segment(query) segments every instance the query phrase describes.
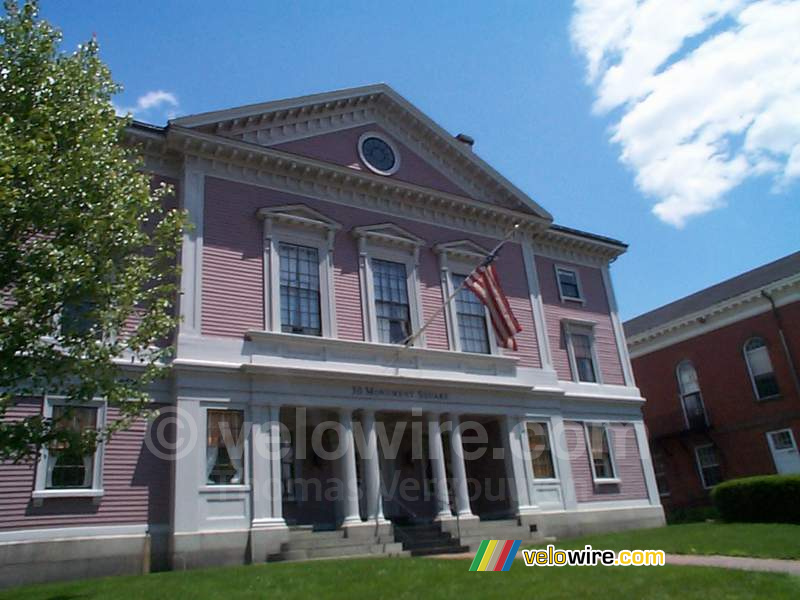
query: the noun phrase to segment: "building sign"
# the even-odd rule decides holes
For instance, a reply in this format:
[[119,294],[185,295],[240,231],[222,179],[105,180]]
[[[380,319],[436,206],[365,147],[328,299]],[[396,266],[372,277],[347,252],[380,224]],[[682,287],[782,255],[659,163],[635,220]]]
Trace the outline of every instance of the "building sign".
[[401,390],[381,388],[370,386],[353,385],[352,390],[353,396],[375,398],[387,398],[403,400],[448,400],[448,393],[444,392],[437,392],[426,390]]

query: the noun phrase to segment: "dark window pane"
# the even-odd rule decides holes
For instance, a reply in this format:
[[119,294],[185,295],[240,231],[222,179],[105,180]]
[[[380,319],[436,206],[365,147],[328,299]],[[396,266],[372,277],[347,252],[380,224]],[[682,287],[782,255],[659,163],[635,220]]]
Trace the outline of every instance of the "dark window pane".
[[[455,299],[460,342],[462,351],[477,353],[490,353],[490,348],[484,306],[470,289],[463,287],[459,291]],[[460,286],[467,277],[460,275],[452,275],[452,284],[455,289]]]
[[372,264],[373,279],[375,294],[375,304],[378,333],[378,340],[383,343],[402,343],[411,333],[410,311],[407,288],[405,264],[373,259]]
[[558,269],[558,280],[562,297],[567,298],[580,299],[580,289],[579,291],[577,276],[575,272],[566,270]]
[[279,245],[280,261],[280,270],[281,324],[283,332],[320,336],[321,332],[319,278],[319,263],[318,250],[314,248],[282,243]]

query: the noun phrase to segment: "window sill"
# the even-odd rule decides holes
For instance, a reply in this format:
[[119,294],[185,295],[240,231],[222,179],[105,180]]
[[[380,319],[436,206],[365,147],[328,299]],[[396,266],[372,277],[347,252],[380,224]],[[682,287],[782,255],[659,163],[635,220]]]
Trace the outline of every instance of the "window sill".
[[538,478],[534,477],[534,485],[543,484],[551,485],[556,484],[560,484],[560,479],[556,478]]
[[782,399],[782,395],[780,394],[776,394],[774,395],[768,396],[761,398],[756,398],[757,403],[773,401]]
[[251,491],[251,486],[246,484],[230,484],[226,485],[204,485],[199,488],[199,492],[204,494],[225,493],[245,493]]
[[584,298],[580,298],[562,297],[560,301],[564,304],[569,303],[573,303],[583,305],[585,304],[585,300]]
[[594,485],[616,485],[622,483],[621,479],[617,478],[605,478],[601,479],[594,479]]
[[32,497],[35,506],[40,506],[45,499],[76,498],[91,498],[94,503],[98,503],[104,494],[104,489],[72,488],[74,489],[56,489],[36,490],[32,492]]

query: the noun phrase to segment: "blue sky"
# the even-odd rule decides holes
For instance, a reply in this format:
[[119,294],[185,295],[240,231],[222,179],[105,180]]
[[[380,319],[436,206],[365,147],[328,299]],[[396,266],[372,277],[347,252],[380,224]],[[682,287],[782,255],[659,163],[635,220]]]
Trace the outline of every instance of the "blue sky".
[[[681,14],[669,0],[581,0],[575,4],[551,1],[390,3],[335,1],[280,2],[42,1],[42,15],[63,30],[65,50],[97,34],[102,56],[125,89],[116,104],[133,109],[138,119],[163,124],[169,114],[187,114],[377,82],[387,82],[451,133],[465,132],[476,139],[475,151],[552,213],[558,223],[614,237],[630,243],[630,250],[611,267],[624,320],[731,276],[800,249],[800,208],[796,170],[800,165],[800,125],[794,115],[800,96],[798,45],[769,28],[781,23],[790,32],[798,3],[778,1],[696,0]],[[750,75],[739,54],[759,57]],[[767,84],[754,80],[769,65]],[[767,52],[770,48],[781,55],[781,65]],[[668,10],[672,17],[665,20],[657,11]]]

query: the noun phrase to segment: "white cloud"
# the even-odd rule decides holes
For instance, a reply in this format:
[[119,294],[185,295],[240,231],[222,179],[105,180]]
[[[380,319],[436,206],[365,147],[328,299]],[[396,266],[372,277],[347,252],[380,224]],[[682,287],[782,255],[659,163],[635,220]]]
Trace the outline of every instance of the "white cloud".
[[161,90],[154,90],[146,93],[138,98],[134,106],[130,107],[122,107],[115,105],[116,112],[122,116],[129,113],[135,117],[152,116],[160,112],[160,116],[166,116],[167,120],[173,118],[179,105],[179,101],[174,93],[168,92]]
[[750,176],[771,174],[779,187],[800,176],[800,2],[796,0],[692,0],[684,3],[671,0],[577,0],[571,27],[572,41],[587,60],[587,78],[596,90],[595,111],[618,115],[610,137],[621,148],[621,160],[635,171],[637,187],[657,200],[652,212],[665,222],[681,228],[689,218],[724,206],[724,195]]

